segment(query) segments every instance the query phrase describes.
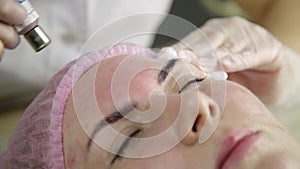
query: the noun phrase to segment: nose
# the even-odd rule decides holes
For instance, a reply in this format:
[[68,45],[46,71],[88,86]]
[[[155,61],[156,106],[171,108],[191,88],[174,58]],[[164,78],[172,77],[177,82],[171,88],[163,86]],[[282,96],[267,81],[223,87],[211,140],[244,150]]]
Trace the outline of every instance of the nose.
[[[149,157],[163,153],[169,150],[179,144],[190,146],[198,143],[201,136],[210,136],[211,132],[211,126],[220,114],[217,104],[209,97],[200,91],[198,92],[187,92],[179,94],[169,94],[165,95],[157,94],[153,94],[149,99],[150,103],[146,110],[141,107],[135,107],[140,112],[133,112],[132,116],[133,116],[137,119],[144,119],[149,113],[152,120],[152,122],[144,121],[138,123],[143,123],[140,136],[141,138],[131,138],[131,144],[136,146],[134,149],[127,149],[126,156],[128,154],[133,157]],[[128,119],[132,119],[130,115]]]
[[181,143],[185,145],[190,146],[198,143],[199,142],[203,142],[205,141],[212,135],[218,124],[220,119],[220,111],[218,106],[216,102],[202,92],[199,92],[198,97],[193,101],[198,102],[198,111],[192,122],[191,121],[189,122],[193,124],[185,124],[189,126],[190,126],[189,130],[186,135],[182,140]]
[[[218,124],[221,116],[220,110],[218,104],[212,99],[207,95],[200,91],[198,92],[187,92],[180,95],[170,95],[166,97],[166,104],[163,108],[164,112],[160,114],[158,119],[155,120],[151,126],[151,136],[157,135],[165,132],[170,130],[170,133],[166,132],[165,138],[173,138],[177,140],[177,142],[186,145],[191,145],[195,144],[199,142],[201,143],[205,141],[212,135]],[[161,106],[163,101],[157,98],[153,97],[151,107],[152,107],[150,112],[154,112],[157,113],[157,107]]]

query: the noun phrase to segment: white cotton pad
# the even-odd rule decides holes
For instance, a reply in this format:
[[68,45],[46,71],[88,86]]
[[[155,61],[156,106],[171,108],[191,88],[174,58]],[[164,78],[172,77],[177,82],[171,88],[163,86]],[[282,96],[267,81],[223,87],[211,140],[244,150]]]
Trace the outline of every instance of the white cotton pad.
[[195,53],[189,50],[181,50],[177,52],[174,48],[168,47],[162,49],[158,54],[159,58],[174,59],[179,59],[183,61],[191,63],[195,66],[202,69],[205,73],[207,77],[211,78],[211,93],[210,97],[215,101],[217,105],[215,111],[219,113],[213,113],[218,115],[205,122],[200,134],[198,142],[201,144],[207,141],[214,132],[221,120],[222,114],[224,109],[225,101],[226,85],[225,81],[228,79],[228,75],[218,64],[218,57],[212,53],[204,56],[199,56]]
[[159,58],[170,59],[177,59],[178,57],[177,51],[171,47],[164,47],[166,48],[162,48],[160,52],[158,54]]
[[209,74],[209,75],[212,79],[217,80],[227,80],[228,76],[228,74],[226,72],[222,71],[218,71],[210,73]]
[[[173,48],[171,47],[164,47],[166,48],[162,48],[162,49],[158,54],[158,55],[160,58],[171,59],[175,59],[179,58],[184,60],[188,62],[192,62],[193,60],[197,58],[197,57],[192,51],[186,50],[182,50],[178,52]],[[204,62],[204,65],[201,65],[206,68],[209,73],[209,76],[214,80],[227,80],[228,76],[228,75],[226,72],[222,71],[215,71],[219,69],[218,68],[216,58],[214,58],[200,57],[201,61]]]

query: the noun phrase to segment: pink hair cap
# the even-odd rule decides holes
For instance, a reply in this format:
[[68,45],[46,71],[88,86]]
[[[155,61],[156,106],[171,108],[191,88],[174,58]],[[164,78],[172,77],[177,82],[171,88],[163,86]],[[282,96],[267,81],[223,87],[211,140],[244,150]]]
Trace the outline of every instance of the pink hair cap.
[[104,59],[120,55],[142,54],[151,57],[156,57],[156,55],[149,49],[137,46],[133,44],[118,44],[111,47],[107,47],[101,50],[90,52],[69,63],[55,75],[50,80],[43,90],[38,95],[28,107],[21,118],[9,142],[7,150],[0,158],[0,169],[31,169],[35,168],[44,169],[64,169],[63,142],[63,115],[66,103],[73,87],[80,77],[85,72],[94,65]]

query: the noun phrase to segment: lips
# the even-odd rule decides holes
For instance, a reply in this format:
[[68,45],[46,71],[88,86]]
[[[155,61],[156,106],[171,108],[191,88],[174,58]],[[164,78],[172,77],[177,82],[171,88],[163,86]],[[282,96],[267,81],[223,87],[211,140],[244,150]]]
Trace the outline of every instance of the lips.
[[222,146],[218,156],[216,165],[216,169],[229,169],[231,168],[240,161],[241,161],[248,151],[252,148],[259,137],[259,132],[249,128],[240,128],[242,129],[237,129],[232,131],[224,140],[222,144]]

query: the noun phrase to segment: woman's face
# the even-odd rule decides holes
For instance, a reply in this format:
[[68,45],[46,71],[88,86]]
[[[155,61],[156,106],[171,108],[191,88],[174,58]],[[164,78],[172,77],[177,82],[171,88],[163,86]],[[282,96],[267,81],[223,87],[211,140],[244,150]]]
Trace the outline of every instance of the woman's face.
[[[297,145],[287,132],[256,97],[249,91],[238,84],[228,81],[226,83],[226,94],[224,111],[220,122],[216,130],[205,143],[198,143],[199,136],[205,125],[219,113],[217,104],[209,96],[209,90],[210,80],[200,68],[192,64],[181,61],[159,60],[138,56],[132,56],[132,61],[126,56],[118,56],[105,60],[85,73],[76,84],[73,91],[81,91],[78,93],[88,93],[89,87],[83,87],[90,82],[95,84],[95,98],[102,115],[99,119],[87,114],[89,107],[86,108],[86,115],[79,114],[73,99],[80,95],[72,94],[69,98],[64,116],[64,148],[66,168],[129,169],[165,169],[169,168],[176,169],[216,169],[279,168],[292,169],[300,167],[300,152]],[[178,134],[179,142],[168,150],[150,157],[140,158],[124,157],[112,154],[100,146],[103,139],[113,149],[120,154],[126,151],[145,152],[155,148],[150,146],[140,146],[134,143],[130,143],[130,139],[125,141],[111,134],[107,126],[102,126],[100,131],[95,129],[104,118],[113,129],[125,135],[140,138],[152,137],[162,133],[172,125],[177,117],[180,107],[180,103],[199,106],[197,113],[190,113],[185,109],[183,117],[174,129],[173,133]],[[159,117],[151,122],[145,124],[133,122],[116,114],[118,106],[127,107],[126,97],[130,98],[133,109],[129,108],[126,114],[136,110],[143,112],[149,110],[156,104],[155,100],[159,100],[161,93],[156,95],[154,91],[163,91],[166,105]],[[206,79],[192,82],[201,86],[196,89],[190,86],[182,87],[190,81],[180,77],[185,74],[193,74],[196,79]],[[126,75],[137,66],[139,70],[132,78]],[[195,98],[186,97],[188,101],[183,101],[182,95],[197,94]],[[163,145],[165,140],[158,140],[156,147]],[[124,62],[126,66],[119,69]],[[118,77],[116,84],[112,81]],[[115,76],[116,72],[122,76]],[[124,85],[130,82],[128,86]],[[85,102],[90,102],[92,99]]]

